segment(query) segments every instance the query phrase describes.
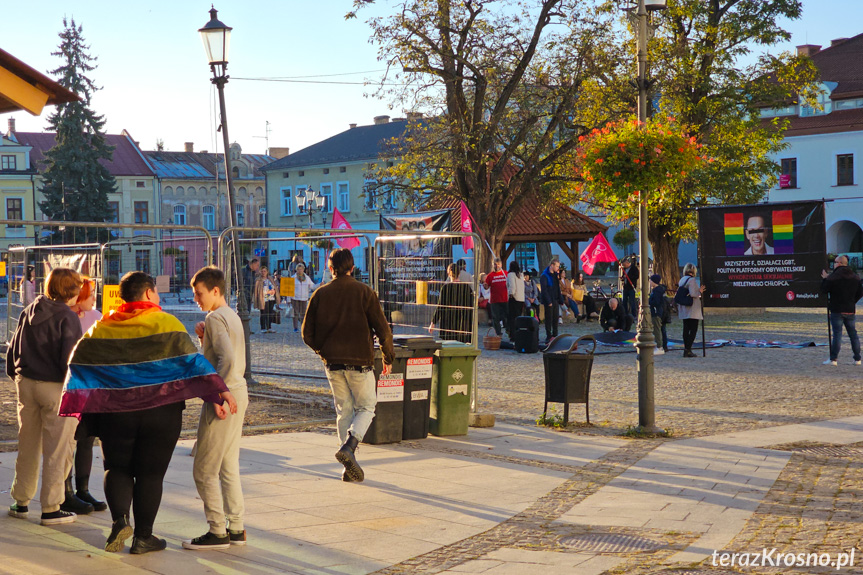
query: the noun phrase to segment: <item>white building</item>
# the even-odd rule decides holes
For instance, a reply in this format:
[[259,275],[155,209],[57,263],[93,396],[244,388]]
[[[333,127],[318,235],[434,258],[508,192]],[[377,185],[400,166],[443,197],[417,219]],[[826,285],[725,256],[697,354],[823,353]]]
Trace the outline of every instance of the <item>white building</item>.
[[863,38],[862,34],[852,38],[833,40],[830,47],[823,49],[816,45],[798,46],[798,53],[809,55],[820,70],[822,93],[820,100],[823,110],[798,104],[762,112],[763,117],[789,117],[790,125],[784,136],[789,148],[775,155],[775,160],[781,167],[780,183],[769,191],[768,202],[826,199],[827,251],[836,254],[848,254],[858,269],[863,261],[863,191],[859,184],[863,175],[858,169],[863,150]]

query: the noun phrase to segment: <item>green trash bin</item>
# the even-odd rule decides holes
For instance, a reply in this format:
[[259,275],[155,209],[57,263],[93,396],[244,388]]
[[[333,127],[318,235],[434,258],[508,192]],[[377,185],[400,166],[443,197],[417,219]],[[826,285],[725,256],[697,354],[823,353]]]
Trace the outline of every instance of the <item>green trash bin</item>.
[[473,384],[474,363],[480,352],[468,344],[451,341],[443,341],[441,349],[434,352],[438,360],[437,376],[432,383],[432,402],[430,408],[430,433],[439,436],[466,435],[468,430],[470,407]]
[[376,386],[377,402],[375,410],[375,416],[369,428],[363,438],[363,443],[372,444],[378,444],[395,443],[401,441],[403,433],[404,389],[404,381],[408,359],[413,357],[412,350],[399,346],[394,346],[394,360],[391,372],[391,376],[384,381],[381,380],[382,362],[382,355],[379,348],[375,348],[375,364],[374,371]]

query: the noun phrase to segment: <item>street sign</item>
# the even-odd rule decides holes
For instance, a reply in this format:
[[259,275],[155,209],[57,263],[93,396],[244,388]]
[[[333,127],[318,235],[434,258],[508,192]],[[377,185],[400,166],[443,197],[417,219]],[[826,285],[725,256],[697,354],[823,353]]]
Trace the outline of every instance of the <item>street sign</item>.
[[260,248],[254,250],[254,255],[258,257],[261,257],[266,256],[266,250],[264,249],[260,249]]

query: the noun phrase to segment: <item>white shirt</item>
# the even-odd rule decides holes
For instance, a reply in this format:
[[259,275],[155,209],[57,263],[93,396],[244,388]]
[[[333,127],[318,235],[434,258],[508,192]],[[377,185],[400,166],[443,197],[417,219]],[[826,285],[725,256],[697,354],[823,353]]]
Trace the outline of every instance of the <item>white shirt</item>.
[[303,281],[299,280],[296,274],[293,276],[294,282],[294,295],[292,299],[295,299],[299,301],[308,301],[311,292],[315,287],[315,285],[309,276],[305,275]]

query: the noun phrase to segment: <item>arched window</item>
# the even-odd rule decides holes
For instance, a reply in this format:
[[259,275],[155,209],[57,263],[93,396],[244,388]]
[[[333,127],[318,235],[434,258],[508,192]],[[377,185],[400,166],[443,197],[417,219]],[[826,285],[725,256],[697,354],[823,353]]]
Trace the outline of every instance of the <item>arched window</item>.
[[205,196],[207,193],[207,189],[204,187],[200,187],[198,191],[198,194],[201,196]]
[[166,186],[164,189],[164,195],[173,195],[174,191],[172,187],[173,186]]
[[236,209],[236,224],[239,228],[245,226],[244,211],[244,204],[237,204]]
[[239,178],[239,168],[236,166],[235,165],[232,169],[232,174],[234,178]]
[[186,209],[185,205],[179,204],[174,206],[173,213],[173,223],[176,225],[186,225]]
[[206,230],[211,231],[216,229],[215,220],[215,207],[212,205],[206,205],[202,207],[202,222],[203,226]]
[[180,196],[184,195],[185,192],[183,187],[182,186],[178,186],[176,189],[176,193],[179,197]]

